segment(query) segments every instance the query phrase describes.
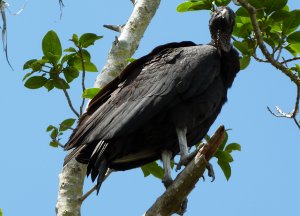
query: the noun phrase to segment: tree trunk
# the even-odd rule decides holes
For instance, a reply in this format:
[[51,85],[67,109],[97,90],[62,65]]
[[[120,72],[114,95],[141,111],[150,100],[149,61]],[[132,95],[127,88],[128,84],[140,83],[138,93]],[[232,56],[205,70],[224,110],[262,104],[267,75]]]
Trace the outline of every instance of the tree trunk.
[[[99,74],[94,85],[96,87],[102,87],[108,83],[124,69],[127,64],[126,59],[130,58],[134,54],[143,35],[146,29],[159,6],[161,0],[139,0],[134,2],[134,8],[132,13],[125,26],[123,27],[120,35],[113,44],[108,56],[105,66],[104,66],[101,74]],[[59,186],[58,197],[56,207],[56,214],[59,216],[79,216],[80,214],[82,191],[86,170],[86,166],[77,162],[73,159],[63,169],[59,176]]]

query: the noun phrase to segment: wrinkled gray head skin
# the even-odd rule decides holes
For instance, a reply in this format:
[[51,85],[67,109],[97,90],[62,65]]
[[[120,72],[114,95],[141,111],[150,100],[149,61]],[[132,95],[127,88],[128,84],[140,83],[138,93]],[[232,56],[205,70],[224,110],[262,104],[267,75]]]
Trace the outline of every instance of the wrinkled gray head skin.
[[231,46],[230,40],[233,29],[235,22],[235,13],[228,7],[223,6],[221,7],[215,8],[212,14],[211,18],[209,22],[209,28],[211,33],[211,37],[212,39],[211,44],[225,52],[228,52],[231,48],[232,44]]

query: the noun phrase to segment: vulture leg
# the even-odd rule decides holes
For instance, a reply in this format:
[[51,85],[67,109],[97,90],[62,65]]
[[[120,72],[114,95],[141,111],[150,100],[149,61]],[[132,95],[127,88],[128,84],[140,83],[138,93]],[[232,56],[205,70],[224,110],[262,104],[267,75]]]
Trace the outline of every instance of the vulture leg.
[[[163,150],[162,153],[162,157],[164,172],[164,176],[162,181],[166,189],[173,183],[173,180],[171,176],[171,164],[172,152],[167,150]],[[182,215],[186,212],[188,200],[187,197],[181,204],[180,208],[177,213],[177,214]]]
[[180,170],[182,165],[186,165],[190,160],[190,158],[188,152],[187,140],[186,135],[187,131],[186,127],[184,128],[180,128],[176,127],[176,131],[178,138],[179,145],[180,151],[180,160],[178,164],[177,163],[176,171]]
[[167,150],[163,150],[162,153],[162,159],[164,172],[164,176],[162,180],[163,183],[166,189],[171,185],[173,181],[171,175],[171,162],[172,152]]

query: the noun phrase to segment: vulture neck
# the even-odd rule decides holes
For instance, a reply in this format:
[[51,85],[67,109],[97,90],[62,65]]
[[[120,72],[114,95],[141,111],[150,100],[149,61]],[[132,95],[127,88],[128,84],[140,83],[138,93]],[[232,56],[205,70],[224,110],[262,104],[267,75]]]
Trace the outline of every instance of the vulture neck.
[[217,48],[220,52],[220,53],[225,52],[229,52],[231,50],[232,46],[230,42],[231,38],[231,35],[220,31],[221,30],[218,30],[212,34],[212,39],[210,43],[213,46]]

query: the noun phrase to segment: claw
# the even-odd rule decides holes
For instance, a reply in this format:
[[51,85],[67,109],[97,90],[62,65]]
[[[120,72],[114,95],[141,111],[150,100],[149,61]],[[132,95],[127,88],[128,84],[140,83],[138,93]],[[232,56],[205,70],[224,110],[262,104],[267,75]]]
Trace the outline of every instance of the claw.
[[185,199],[181,204],[180,209],[177,213],[178,215],[183,216],[187,209],[188,200],[186,197]]
[[212,178],[211,182],[213,182],[215,179],[215,175],[212,164],[208,163],[206,167],[208,171],[208,176]]

